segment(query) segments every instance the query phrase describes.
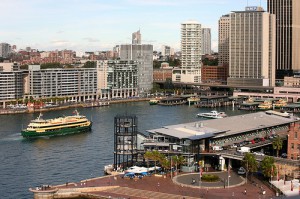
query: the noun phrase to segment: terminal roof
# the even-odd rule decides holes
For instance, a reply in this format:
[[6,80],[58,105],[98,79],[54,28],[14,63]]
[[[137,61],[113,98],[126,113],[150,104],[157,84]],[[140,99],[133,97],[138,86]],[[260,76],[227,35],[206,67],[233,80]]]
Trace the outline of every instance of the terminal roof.
[[161,128],[156,129],[148,130],[149,133],[160,134],[175,137],[181,139],[186,139],[195,140],[207,138],[213,138],[224,137],[241,133],[249,131],[253,131],[263,129],[270,127],[292,123],[300,120],[300,118],[296,117],[285,118],[280,116],[274,115],[269,115],[264,112],[257,112],[248,114],[233,116],[220,119],[200,120],[197,122],[188,123],[173,125],[165,126]]

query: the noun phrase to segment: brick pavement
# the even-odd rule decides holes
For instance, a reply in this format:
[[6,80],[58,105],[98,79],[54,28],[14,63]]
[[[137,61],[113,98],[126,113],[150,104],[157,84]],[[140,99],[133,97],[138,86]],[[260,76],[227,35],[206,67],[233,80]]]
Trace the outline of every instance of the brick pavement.
[[[260,192],[260,187],[262,184],[258,181],[258,186],[254,186],[253,184],[247,184],[235,187],[229,188],[225,188],[210,189],[195,187],[194,188],[181,186],[176,184],[171,180],[169,176],[165,178],[163,177],[154,177],[156,176],[145,177],[141,179],[124,179],[120,177],[108,176],[102,178],[83,181],[81,182],[86,182],[84,186],[82,183],[76,183],[77,187],[82,187],[87,186],[91,187],[102,186],[118,186],[121,188],[116,188],[104,191],[96,192],[92,193],[101,196],[123,197],[132,199],[145,198],[165,198],[169,199],[176,198],[196,198],[221,199],[233,199],[231,198],[246,199],[268,199],[274,197],[275,193],[263,184],[263,186],[266,191],[266,195],[262,195]],[[75,184],[70,184],[67,188],[71,188],[75,186]],[[247,194],[245,196],[244,192],[245,188],[247,190]]]

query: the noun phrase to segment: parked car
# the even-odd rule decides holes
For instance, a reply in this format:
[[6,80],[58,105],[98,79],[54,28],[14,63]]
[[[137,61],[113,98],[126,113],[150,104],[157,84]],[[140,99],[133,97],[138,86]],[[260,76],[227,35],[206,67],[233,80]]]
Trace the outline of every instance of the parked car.
[[259,156],[264,156],[265,154],[261,152],[255,152],[252,154]]
[[250,153],[250,147],[240,147],[237,151],[241,153]]
[[233,148],[237,148],[238,147],[238,143],[233,143],[232,146]]
[[218,151],[223,150],[222,146],[214,146],[211,148],[215,151]]
[[240,175],[242,175],[246,174],[246,170],[242,167],[240,167],[238,171],[239,176]]
[[283,158],[287,158],[287,154],[286,153],[282,153],[281,156]]

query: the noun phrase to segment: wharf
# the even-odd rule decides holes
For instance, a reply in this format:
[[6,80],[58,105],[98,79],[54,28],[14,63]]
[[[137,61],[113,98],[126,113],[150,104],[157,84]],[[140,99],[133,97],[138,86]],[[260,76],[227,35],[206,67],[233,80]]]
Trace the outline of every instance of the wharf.
[[[119,175],[107,176],[85,180],[75,183],[67,183],[63,185],[50,187],[47,194],[45,190],[30,189],[34,194],[34,199],[41,199],[84,198],[129,198],[134,199],[145,198],[162,199],[160,198],[177,199],[183,199],[181,198],[190,199],[202,198],[219,199],[217,198],[229,199],[234,195],[235,198],[252,198],[253,195],[259,195],[260,188],[263,184],[257,180],[256,187],[251,184],[232,184],[229,188],[217,187],[207,187],[195,185],[191,183],[192,177],[198,176],[198,173],[194,173],[184,174],[182,173],[171,179],[169,175],[160,177],[155,175],[143,177],[142,179],[134,178],[135,179],[123,178]],[[273,191],[264,185],[266,193],[265,198],[270,198],[275,195]],[[186,176],[180,180],[183,182],[176,181],[178,176]],[[247,189],[247,195],[244,195],[244,189]],[[191,178],[187,178],[189,174]],[[231,183],[235,183],[233,179]],[[238,175],[237,178],[241,178]]]
[[220,96],[221,95],[217,96],[200,96],[200,102],[194,105],[198,108],[203,108],[201,107],[212,108],[216,107],[227,106],[232,105],[232,101],[230,101],[229,97],[225,95],[224,96]]

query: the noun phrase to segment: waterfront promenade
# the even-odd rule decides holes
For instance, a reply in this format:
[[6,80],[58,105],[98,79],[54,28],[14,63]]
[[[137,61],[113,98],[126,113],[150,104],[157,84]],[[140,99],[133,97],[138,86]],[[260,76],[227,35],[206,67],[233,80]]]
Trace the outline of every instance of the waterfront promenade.
[[[81,181],[53,187],[59,189],[58,193],[55,198],[59,198],[59,196],[75,195],[75,193],[83,193],[87,196],[92,196],[95,198],[128,198],[132,199],[145,198],[162,199],[160,198],[173,199],[184,199],[200,198],[217,199],[221,198],[225,199],[234,198],[247,198],[251,199],[258,198],[271,198],[275,196],[275,194],[271,189],[253,177],[252,183],[245,184],[245,180],[233,172],[231,176],[231,185],[228,187],[218,186],[214,187],[213,185],[203,184],[201,187],[196,184],[192,184],[192,178],[195,177],[196,173],[189,174],[184,174],[184,179],[180,174],[181,180],[177,182],[178,178],[174,177],[172,180],[169,175],[158,177],[153,175],[145,177],[141,179],[136,178],[132,179],[127,178],[123,178],[118,175],[112,176],[107,176],[91,179]],[[263,195],[261,191],[263,189],[267,193]],[[246,188],[246,195],[245,191]]]
[[[19,114],[30,113],[41,112],[52,111],[68,109],[73,108],[80,108],[82,107],[87,108],[91,108],[93,107],[93,103],[89,102],[79,102],[75,103],[67,103],[59,104],[58,106],[45,108],[38,108],[30,110],[28,109],[16,109],[4,108],[6,109],[0,108],[0,115],[13,114]],[[149,98],[131,98],[129,99],[118,99],[101,101],[99,102],[105,104],[100,106],[106,106],[110,104],[124,103],[133,102],[145,101],[149,101]]]

